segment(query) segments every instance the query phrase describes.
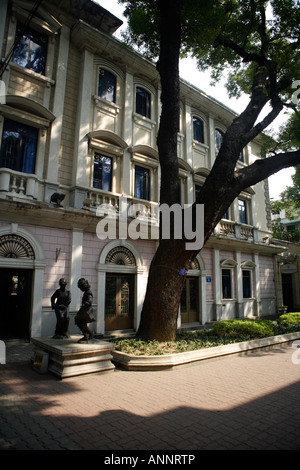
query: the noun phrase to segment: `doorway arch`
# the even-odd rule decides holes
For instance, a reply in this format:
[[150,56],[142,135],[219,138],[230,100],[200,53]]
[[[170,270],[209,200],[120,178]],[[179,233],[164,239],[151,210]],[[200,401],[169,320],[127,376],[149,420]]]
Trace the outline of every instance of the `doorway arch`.
[[18,226],[18,224],[13,224],[0,227],[0,280],[2,288],[1,294],[5,300],[5,308],[1,322],[5,325],[6,333],[10,337],[16,336],[26,340],[32,337],[40,337],[42,324],[42,302],[45,261],[43,250],[37,239],[27,230]]
[[[111,329],[137,329],[139,323],[145,288],[144,277],[144,270],[142,257],[134,244],[127,240],[122,239],[109,242],[103,249],[100,255],[97,268],[98,272],[98,295],[97,318],[97,332],[104,334],[108,327]],[[127,307],[131,309],[132,321],[128,322],[120,320],[118,328],[118,322],[109,321],[105,323],[105,310],[109,307],[112,315],[117,313],[121,317],[121,309],[126,310]],[[114,292],[123,293],[123,299],[120,297],[113,299]],[[119,311],[113,312],[114,304]],[[112,285],[109,290],[108,279]],[[109,294],[112,298],[108,301]],[[110,328],[115,325],[116,327]]]
[[190,267],[187,273],[181,299],[178,326],[180,326],[185,323],[194,323],[192,322],[203,324],[206,322],[206,273],[204,260],[199,253],[190,263]]

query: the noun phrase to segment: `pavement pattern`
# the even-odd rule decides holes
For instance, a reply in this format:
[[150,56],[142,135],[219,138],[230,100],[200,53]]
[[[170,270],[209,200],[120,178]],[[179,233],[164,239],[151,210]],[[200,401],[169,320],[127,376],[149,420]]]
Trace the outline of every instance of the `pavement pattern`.
[[93,374],[60,380],[51,374],[39,374],[31,367],[32,344],[8,342],[6,346],[6,364],[0,365],[0,450],[70,450],[139,451],[266,450],[300,450],[300,365],[293,360],[292,344],[254,351],[248,354],[228,356],[162,371],[127,371],[117,368],[111,372]]

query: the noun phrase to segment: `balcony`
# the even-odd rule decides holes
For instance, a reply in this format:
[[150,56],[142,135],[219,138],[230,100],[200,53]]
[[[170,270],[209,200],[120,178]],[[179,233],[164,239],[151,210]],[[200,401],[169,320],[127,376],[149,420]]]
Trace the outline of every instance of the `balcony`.
[[127,218],[138,218],[142,222],[149,223],[157,225],[158,221],[159,207],[159,203],[138,199],[130,196],[126,196],[96,189],[86,188],[86,198],[83,202],[83,209],[96,213],[101,208],[101,212],[108,213],[114,211],[118,214],[122,211],[126,210]]
[[39,195],[40,180],[36,175],[32,174],[28,174],[19,172],[6,168],[0,168],[0,198],[7,197],[14,200],[18,199],[27,200],[34,200],[38,199]]
[[226,219],[222,219],[217,225],[214,232],[217,237],[227,237],[230,239],[236,239],[248,241],[258,241],[258,231],[256,227],[246,224],[239,223],[234,221],[230,221]]

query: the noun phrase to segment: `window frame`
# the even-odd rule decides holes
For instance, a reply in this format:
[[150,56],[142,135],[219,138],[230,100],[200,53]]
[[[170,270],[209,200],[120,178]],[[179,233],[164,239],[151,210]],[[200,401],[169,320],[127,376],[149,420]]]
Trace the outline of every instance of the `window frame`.
[[[226,259],[220,262],[221,278],[221,298],[224,300],[234,300],[234,295],[236,295],[235,277],[234,275],[235,271],[234,271],[237,266],[237,262],[235,260],[231,259]],[[224,289],[223,280],[224,270],[229,272],[230,286],[230,293],[231,297],[227,296],[224,297]]]
[[[222,299],[226,300],[230,300],[233,299],[233,282],[232,275],[233,277],[232,268],[228,267],[222,267],[221,270],[221,281],[222,295]],[[224,295],[224,292],[226,287],[224,284],[224,272],[227,271],[228,271],[227,278],[229,281],[229,283],[230,295]]]
[[[239,223],[247,225],[249,225],[249,210],[248,203],[245,199],[239,198],[238,199],[238,209]],[[243,203],[244,209],[244,216],[245,220],[241,220],[243,219],[242,214],[240,207],[240,203]]]
[[[152,110],[151,111],[152,105],[151,93],[145,87],[138,85],[136,85],[135,90],[135,113],[148,119],[151,120]],[[141,95],[143,94],[144,96]],[[139,97],[140,99],[137,98]]]
[[[243,299],[249,299],[253,298],[253,270],[248,268],[244,268],[243,270],[242,268],[242,283]],[[245,273],[249,273],[249,287],[248,285],[249,291],[249,295],[245,295],[245,287],[247,287],[244,283],[244,275]]]
[[[223,140],[225,132],[223,130],[218,127],[216,127],[215,130],[215,144],[216,154],[218,154],[220,150]],[[219,146],[218,139],[218,133],[222,139]]]
[[[205,144],[205,132],[204,123],[203,119],[196,115],[194,115],[192,116],[193,124],[193,140],[198,143],[203,144]],[[201,122],[201,127],[200,134],[202,134],[199,139],[197,135],[198,131],[195,126],[196,121],[199,125]]]
[[[33,126],[16,121],[8,118],[4,118],[1,140],[0,157],[0,167],[6,168],[19,172],[26,174],[35,174],[36,170],[38,153],[39,133],[39,129]],[[10,162],[9,166],[5,163],[3,157],[3,165],[2,162],[2,153],[4,149],[4,133],[7,132],[13,133],[17,133],[20,128],[22,129],[21,135],[18,138],[18,143],[16,147],[18,147],[18,151],[17,155],[13,156],[14,161]],[[33,141],[34,147],[34,157],[30,157],[31,162],[26,160],[25,155],[24,140],[28,135],[26,137],[26,132],[32,133],[33,135],[28,137]],[[5,129],[7,125],[8,129]],[[7,157],[5,159],[7,162]]]
[[[93,155],[93,168],[92,183],[92,187],[99,190],[103,191],[112,192],[112,188],[113,170],[113,158],[110,156],[104,154],[94,150]],[[104,186],[103,171],[103,167],[102,169],[102,173],[101,186],[103,187],[99,187],[95,185],[95,181],[99,181],[101,181],[98,179],[96,180],[95,175],[95,163],[97,163],[95,159],[96,155],[105,159],[110,160],[110,168],[109,185],[109,189],[106,189],[102,186]]]
[[[134,198],[149,201],[151,201],[151,172],[150,168],[147,167],[138,163],[134,163]],[[147,194],[144,193],[144,187],[143,190],[143,196],[147,196],[146,197],[142,197],[138,195],[137,190],[137,169],[142,170],[148,175],[148,179],[147,183],[146,192]]]
[[[117,75],[106,68],[101,66],[99,66],[98,71],[98,76],[97,93],[97,97],[106,101],[110,103],[112,103],[116,104],[117,94]],[[105,74],[107,75],[107,79],[105,83],[105,96],[101,96],[99,92],[100,84],[100,80],[101,76],[105,76]],[[114,83],[112,84],[114,85],[113,96],[111,100],[108,96],[108,84],[109,78],[113,78]],[[104,72],[103,74],[100,72]]]
[[[21,22],[17,22],[15,37],[15,40],[19,41],[14,51],[12,58],[12,63],[43,76],[46,76],[46,72],[49,40],[48,36],[40,33],[34,29],[22,24]],[[37,70],[30,65],[33,54],[33,45],[39,46],[43,52],[43,62],[41,67]],[[17,60],[18,56],[17,55],[18,47],[24,38],[29,39],[28,50],[26,47],[27,62],[25,66],[21,61],[21,59]]]

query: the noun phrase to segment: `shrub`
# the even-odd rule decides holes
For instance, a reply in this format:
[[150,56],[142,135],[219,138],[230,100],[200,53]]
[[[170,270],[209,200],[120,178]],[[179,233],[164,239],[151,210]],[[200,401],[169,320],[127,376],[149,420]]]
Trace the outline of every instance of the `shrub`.
[[295,328],[300,327],[300,312],[292,312],[285,314],[281,315],[278,319],[278,323],[279,327],[286,328]]
[[230,320],[226,320],[218,322],[212,325],[212,330],[216,335],[225,336],[246,336],[252,338],[256,338],[270,336],[274,335],[274,329],[273,322],[269,320],[253,319],[234,319]]

